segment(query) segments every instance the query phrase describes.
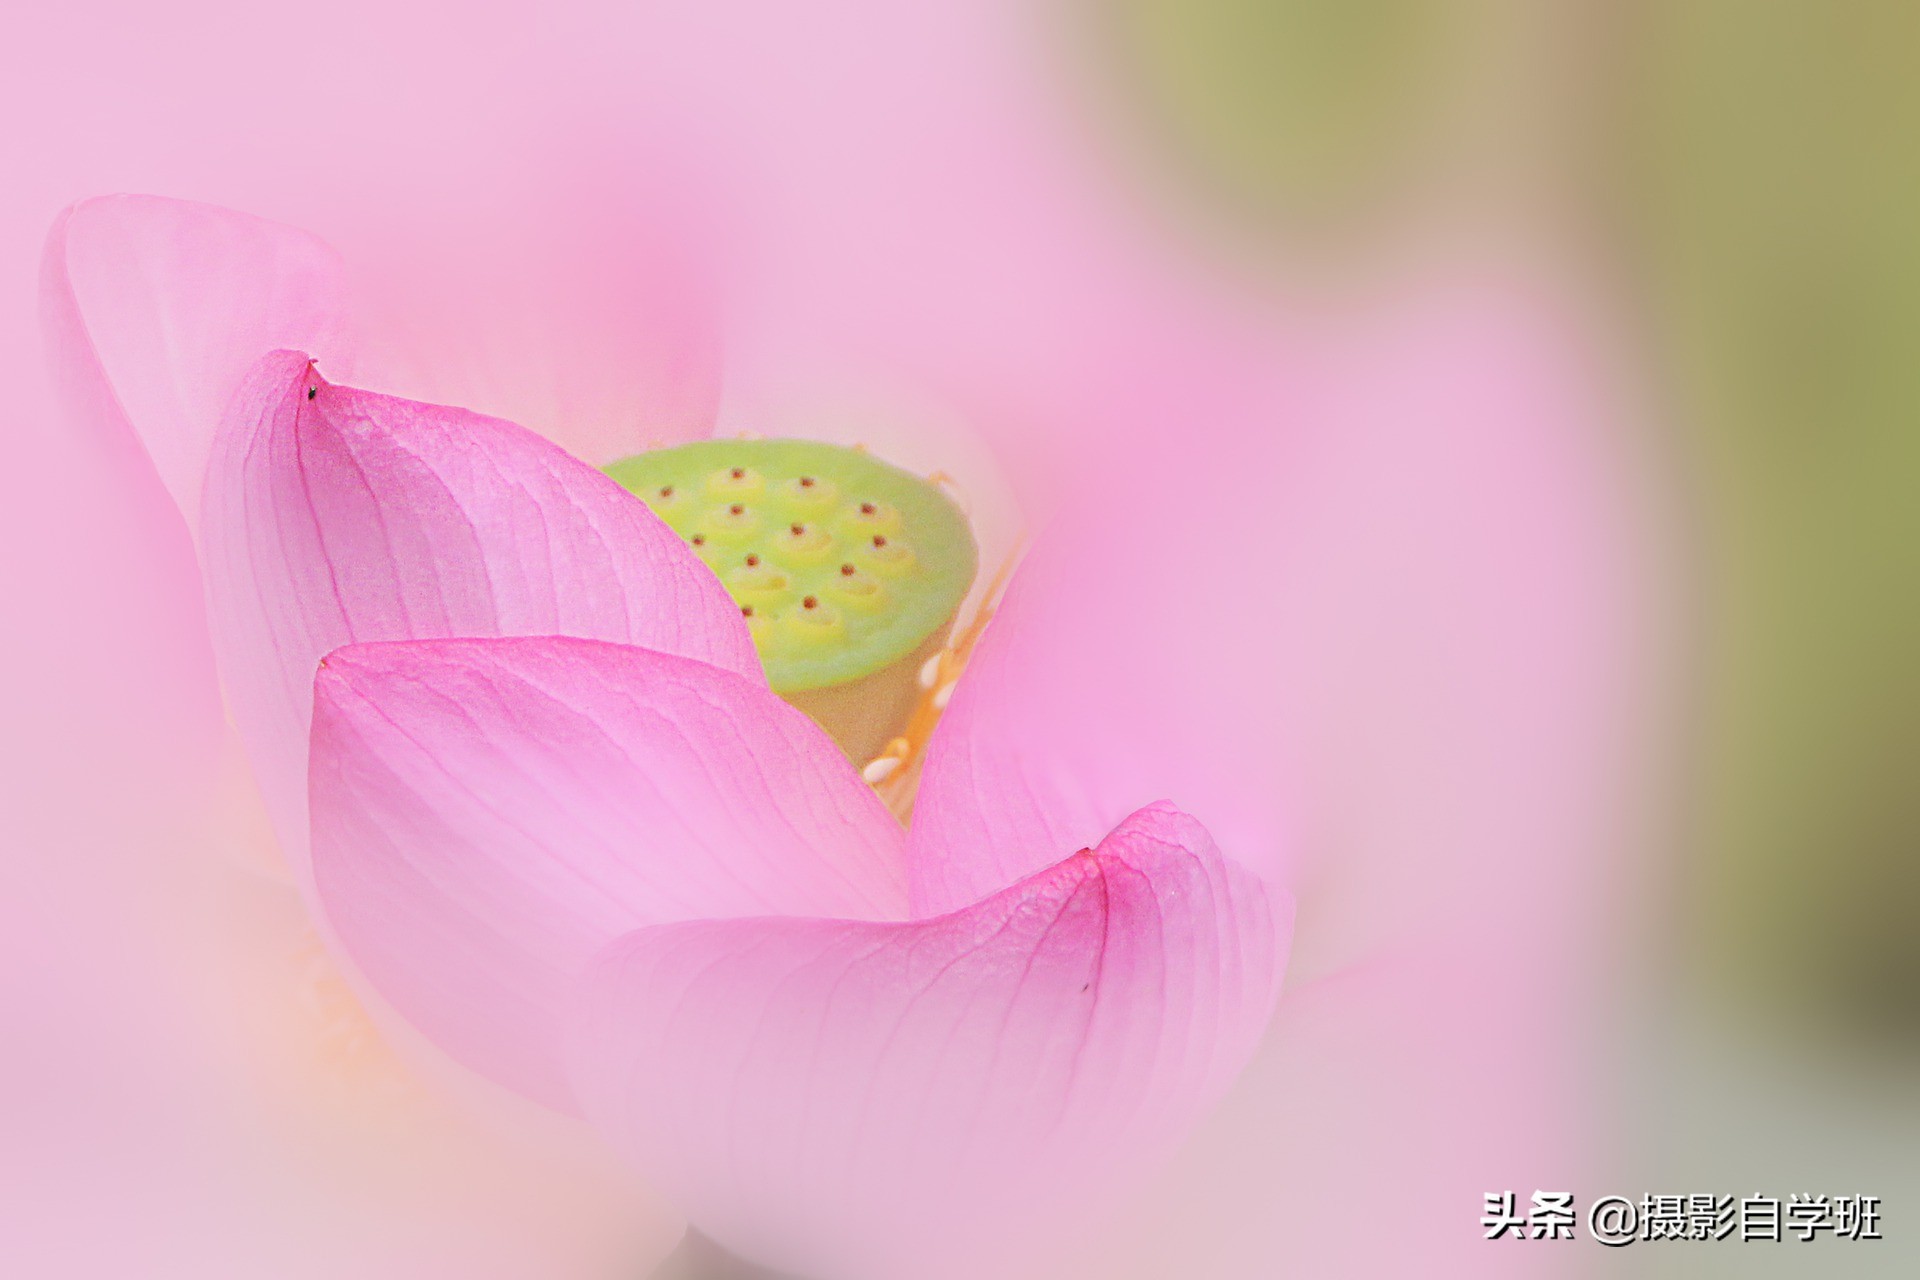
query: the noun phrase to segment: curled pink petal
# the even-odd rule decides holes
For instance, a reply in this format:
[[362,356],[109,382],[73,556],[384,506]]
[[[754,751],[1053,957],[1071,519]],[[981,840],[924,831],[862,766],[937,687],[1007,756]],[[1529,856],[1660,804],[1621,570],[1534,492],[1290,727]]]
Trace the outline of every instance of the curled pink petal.
[[1008,1247],[1026,1214],[1051,1215],[1106,1184],[1194,1116],[1246,1061],[1272,1008],[1291,913],[1257,880],[1222,857],[1202,826],[1169,805],[1139,811],[1100,843],[963,912],[904,924],[768,919],[695,922],[638,931],[614,944],[591,973],[573,1049],[576,1085],[586,1113],[651,1168],[665,1169],[689,1198],[695,1219],[752,1254],[859,1269],[848,1254],[911,1250],[920,1261],[964,1256],[980,1238]]
[[49,235],[43,268],[44,304],[56,361],[69,384],[87,381],[103,429],[132,433],[185,516],[190,530],[197,532],[199,495],[214,434],[229,400],[255,362],[276,348],[297,347],[343,365],[347,354],[344,273],[336,256],[321,240],[294,228],[219,207],[149,196],[123,195],[86,200],[64,211]]
[[330,385],[300,352],[278,352],[259,363],[232,404],[209,468],[202,541],[215,646],[235,721],[246,741],[283,846],[299,875],[305,865],[307,740],[314,668],[322,655],[346,643],[393,639],[571,633],[688,655],[758,679],[759,665],[744,623],[715,578],[646,507],[605,476],[532,433],[503,420]]
[[327,919],[354,962],[386,999],[447,1051],[499,1081],[562,1108],[570,1097],[554,1057],[564,993],[589,958],[610,940],[641,925],[712,916],[790,914],[898,918],[905,906],[900,828],[825,734],[755,680],[673,655],[571,638],[354,645],[327,657],[316,684],[312,779],[313,867]]

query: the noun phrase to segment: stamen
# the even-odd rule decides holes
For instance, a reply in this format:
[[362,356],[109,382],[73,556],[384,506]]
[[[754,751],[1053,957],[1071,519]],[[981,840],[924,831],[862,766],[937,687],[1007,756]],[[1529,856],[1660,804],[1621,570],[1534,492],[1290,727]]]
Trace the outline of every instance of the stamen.
[[992,618],[1021,552],[1016,546],[999,567],[968,620],[958,628],[944,650],[927,660],[920,672],[920,684],[927,692],[911,715],[903,733],[888,744],[882,758],[898,759],[902,764],[889,768],[875,789],[890,811],[904,823],[911,814],[919,773],[913,766],[922,758],[955,687]]

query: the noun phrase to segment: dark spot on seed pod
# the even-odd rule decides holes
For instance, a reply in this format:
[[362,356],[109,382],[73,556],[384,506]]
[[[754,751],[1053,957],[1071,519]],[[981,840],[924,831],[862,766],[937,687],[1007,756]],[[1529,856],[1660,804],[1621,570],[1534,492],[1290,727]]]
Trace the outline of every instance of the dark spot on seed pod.
[[875,513],[876,509],[875,505],[871,502],[862,502],[859,509],[862,515],[871,515]]
[[750,617],[754,616],[754,607],[750,605],[741,607],[741,612],[743,617]]
[[735,503],[729,506],[729,514],[736,516],[744,514],[745,509],[743,505]]
[[691,542],[693,546],[703,546],[706,542],[706,538],[704,534],[697,534],[692,537]]
[[817,608],[818,604],[817,597],[809,595],[803,598],[802,604],[803,608],[810,610]]
[[730,477],[735,480],[744,479],[745,472],[743,468],[735,467],[730,470]]
[[668,485],[660,488],[657,494],[662,498],[669,498],[673,496],[674,490],[674,486]]
[[851,576],[855,574],[856,570],[855,566],[850,563],[845,563],[840,566],[840,573],[844,576]]
[[812,488],[816,483],[815,477],[807,476],[800,476],[798,480],[799,485],[804,488]]
[[877,548],[885,547],[888,541],[884,535],[874,535],[871,541],[873,546]]
[[790,534],[796,537],[803,536],[806,532],[806,526],[803,524],[795,523],[790,526]]
[[745,559],[745,563],[748,567],[752,567],[756,566],[760,563],[760,559],[757,554],[749,554]]

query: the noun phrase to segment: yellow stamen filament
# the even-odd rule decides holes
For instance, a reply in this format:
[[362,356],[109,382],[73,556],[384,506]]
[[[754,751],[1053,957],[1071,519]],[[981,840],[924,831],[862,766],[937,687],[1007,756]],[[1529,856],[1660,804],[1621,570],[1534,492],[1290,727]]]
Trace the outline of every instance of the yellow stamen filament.
[[1017,545],[1001,564],[968,622],[956,630],[946,646],[923,666],[918,676],[921,694],[900,736],[893,738],[879,756],[868,763],[861,772],[893,814],[903,822],[909,817],[916,793],[925,752],[956,685],[993,615],[1021,551]]

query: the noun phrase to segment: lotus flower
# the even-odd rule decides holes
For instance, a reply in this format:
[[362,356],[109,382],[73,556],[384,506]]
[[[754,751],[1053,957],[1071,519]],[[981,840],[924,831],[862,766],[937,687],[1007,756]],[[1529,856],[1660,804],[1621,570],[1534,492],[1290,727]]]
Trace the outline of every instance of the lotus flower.
[[[1561,1138],[1535,1116],[1475,1116],[1466,1105],[1489,1078],[1510,1096],[1556,1084],[1563,1038],[1542,995],[1575,977],[1585,847],[1604,829],[1592,786],[1618,684],[1613,515],[1579,376],[1562,365],[1560,334],[1499,289],[1450,290],[1375,327],[1340,328],[1275,371],[1231,355],[1108,395],[1115,447],[1053,483],[1093,491],[1023,572],[948,705],[905,844],[844,758],[759,685],[739,613],[643,506],[589,466],[503,420],[337,386],[310,368],[343,369],[341,293],[329,253],[300,233],[203,208],[122,200],[77,210],[48,256],[50,318],[75,398],[142,504],[158,505],[137,440],[198,531],[197,557],[154,556],[188,594],[203,565],[223,686],[287,860],[340,946],[407,1021],[468,1065],[595,1123],[668,1177],[705,1220],[750,1251],[796,1257],[956,1246],[949,1208],[1013,1213],[1035,1185],[1082,1178],[1173,1136],[1231,1077],[1263,1029],[1290,891],[1302,902],[1298,987],[1230,1111],[1240,1122],[1173,1200],[1211,1274],[1261,1276],[1280,1263],[1383,1275],[1410,1256],[1473,1275],[1517,1263],[1483,1255],[1465,1210],[1452,1255],[1447,1207],[1558,1158]],[[1276,1210],[1340,1221],[1357,1180],[1328,1168],[1385,1170],[1426,1223],[1407,1235],[1271,1229]],[[189,638],[174,688],[210,741],[211,681]],[[1523,1011],[1488,1013],[1483,987],[1518,971]],[[954,980],[916,1001],[927,955],[952,957]],[[669,1002],[681,986],[706,1014],[684,1035]]]
[[[820,1252],[770,1232],[774,1213],[875,1246],[873,1223],[901,1233],[939,1205],[946,1227],[977,1220],[978,1191],[1040,1207],[1039,1188],[1088,1183],[1141,1129],[1163,1135],[1225,1085],[1258,1040],[1275,996],[1286,922],[1257,878],[1220,853],[1201,823],[1165,804],[1040,803],[1030,814],[1006,808],[1023,774],[972,763],[966,725],[993,720],[992,695],[970,695],[934,742],[912,842],[835,745],[768,690],[738,606],[652,511],[598,472],[510,423],[333,386],[298,352],[259,363],[232,402],[207,472],[201,541],[225,686],[289,853],[360,972],[417,1027],[468,1065],[553,1107],[585,1112],[679,1173],[688,1201],[777,1262]],[[450,640],[368,647],[366,640],[550,634],[623,642]],[[728,1202],[726,1169],[735,1163],[760,1194]],[[990,646],[985,669],[1020,676],[1017,657]],[[791,1022],[760,1028],[776,996]]]

